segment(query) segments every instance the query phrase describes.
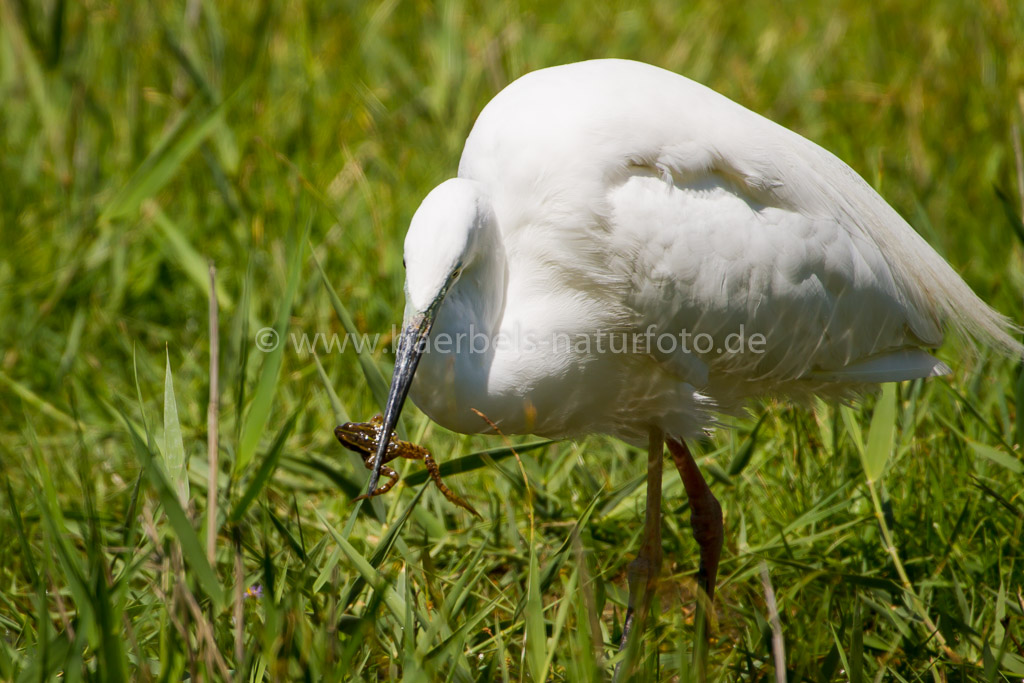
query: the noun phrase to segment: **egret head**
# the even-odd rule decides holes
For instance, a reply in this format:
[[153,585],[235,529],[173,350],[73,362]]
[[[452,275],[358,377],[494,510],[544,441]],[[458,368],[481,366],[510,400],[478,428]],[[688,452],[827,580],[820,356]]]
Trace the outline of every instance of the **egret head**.
[[486,231],[492,218],[490,204],[479,183],[456,177],[440,184],[426,196],[413,217],[405,240],[404,263],[406,270],[406,315],[424,313],[441,301],[465,268],[473,261],[481,241],[481,234]]
[[486,195],[478,181],[456,178],[444,182],[429,193],[415,213],[405,240],[404,263],[406,270],[406,308],[403,329],[398,343],[394,372],[386,405],[375,465],[370,481],[369,494],[375,490],[385,449],[396,424],[421,356],[427,345],[431,328],[442,304],[465,270],[474,264],[480,250],[486,248],[486,239],[495,224],[494,214]]

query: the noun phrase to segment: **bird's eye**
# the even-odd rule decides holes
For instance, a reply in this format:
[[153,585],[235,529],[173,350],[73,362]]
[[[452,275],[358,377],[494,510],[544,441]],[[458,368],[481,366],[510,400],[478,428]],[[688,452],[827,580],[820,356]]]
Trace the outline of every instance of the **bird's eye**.
[[452,282],[456,281],[460,277],[463,270],[462,265],[453,270],[450,277]]

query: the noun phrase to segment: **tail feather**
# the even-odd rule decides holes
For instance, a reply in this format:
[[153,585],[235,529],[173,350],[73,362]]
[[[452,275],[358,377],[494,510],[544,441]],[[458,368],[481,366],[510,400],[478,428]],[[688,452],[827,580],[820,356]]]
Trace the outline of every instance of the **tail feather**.
[[1006,356],[1020,359],[1024,358],[1024,344],[1020,342],[1024,328],[982,301],[946,261],[876,192],[859,176],[843,164],[843,186],[860,185],[859,191],[836,192],[840,207],[851,224],[859,225],[867,238],[874,241],[889,264],[901,288],[920,317],[919,324],[926,329],[937,323],[962,338]]

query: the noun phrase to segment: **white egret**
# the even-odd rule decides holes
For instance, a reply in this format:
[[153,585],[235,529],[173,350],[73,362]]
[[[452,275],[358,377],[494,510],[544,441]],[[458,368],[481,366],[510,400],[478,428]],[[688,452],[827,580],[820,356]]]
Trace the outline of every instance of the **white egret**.
[[647,595],[661,562],[660,495],[664,443],[683,477],[700,554],[699,585],[712,599],[723,536],[721,509],[683,441],[712,424],[715,411],[733,412],[751,397],[850,394],[866,385],[946,374],[949,369],[923,349],[938,347],[949,329],[1005,353],[1021,355],[1015,326],[980,300],[943,259],[855,172],[826,150],[693,81],[650,65],[620,60],[596,60],[534,71],[509,85],[484,108],[467,139],[457,175],[429,193],[413,217],[405,242],[405,316],[370,489],[374,493],[385,448],[407,394],[435,422],[461,433],[490,431],[475,411],[485,414],[502,432],[564,438],[604,432],[649,449],[645,535],[632,572],[624,641],[633,623],[637,592]]

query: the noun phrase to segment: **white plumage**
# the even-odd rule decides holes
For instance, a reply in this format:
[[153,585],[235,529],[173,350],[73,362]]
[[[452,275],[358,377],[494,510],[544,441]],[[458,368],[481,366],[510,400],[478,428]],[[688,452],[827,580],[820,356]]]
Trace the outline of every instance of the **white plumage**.
[[[424,200],[412,222],[405,244],[407,320],[425,312],[447,282],[411,394],[416,404],[441,425],[460,432],[489,431],[472,409],[482,411],[505,432],[567,437],[600,431],[643,445],[652,426],[676,437],[687,437],[710,423],[709,410],[733,410],[747,398],[767,393],[795,396],[852,390],[865,383],[911,379],[949,372],[923,349],[940,346],[946,327],[1005,352],[1021,355],[1008,321],[979,300],[942,258],[847,165],[817,145],[688,79],[649,65],[619,60],[598,60],[540,70],[515,81],[486,105],[467,140],[457,178],[440,185]],[[682,353],[681,333],[703,342],[710,351]],[[763,336],[763,345],[726,348],[741,332],[745,341]],[[675,350],[664,335],[677,335]]]
[[666,445],[683,481],[700,556],[697,584],[711,602],[725,533],[721,509],[684,440],[713,421],[713,412],[734,410],[750,397],[770,393],[798,398],[821,393],[849,394],[868,384],[933,376],[950,370],[925,350],[941,345],[946,328],[1019,358],[1023,348],[1009,333],[1021,331],[978,299],[946,262],[851,169],[824,149],[693,82],[652,66],[620,60],[599,60],[535,71],[511,84],[484,108],[466,143],[457,178],[442,183],[423,200],[406,235],[406,313],[369,491],[374,494],[385,449],[407,394],[435,421],[458,432],[500,431],[562,437],[604,432],[648,448],[648,477],[645,527],[638,557],[630,566],[630,591],[620,650],[648,607],[660,565],[662,462]]

